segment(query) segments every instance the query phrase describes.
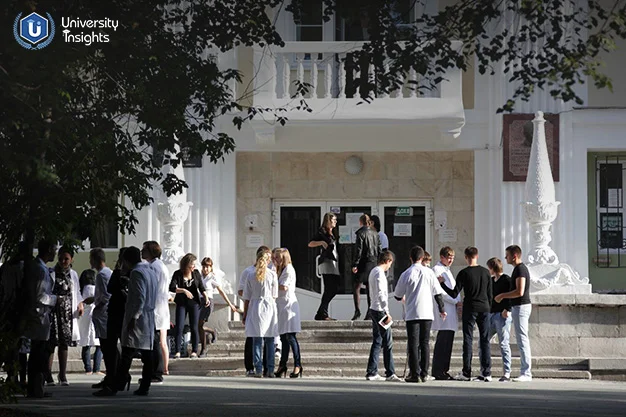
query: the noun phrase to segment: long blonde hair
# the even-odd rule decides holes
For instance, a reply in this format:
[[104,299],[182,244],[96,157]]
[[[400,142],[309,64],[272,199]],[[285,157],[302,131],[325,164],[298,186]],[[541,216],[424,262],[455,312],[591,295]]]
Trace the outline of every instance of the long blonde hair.
[[280,258],[280,263],[277,267],[277,274],[279,277],[287,266],[292,263],[290,252],[285,248],[280,248],[276,251],[276,255],[279,260]]
[[257,282],[263,283],[265,279],[266,272],[271,256],[271,252],[269,248],[265,247],[265,248],[257,250],[255,266],[256,270],[255,274]]

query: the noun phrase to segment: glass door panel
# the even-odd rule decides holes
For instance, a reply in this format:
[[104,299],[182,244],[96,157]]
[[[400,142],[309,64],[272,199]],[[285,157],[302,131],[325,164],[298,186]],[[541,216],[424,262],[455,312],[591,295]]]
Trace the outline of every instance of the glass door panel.
[[296,271],[297,278],[296,287],[302,289],[321,294],[321,281],[316,274],[316,251],[308,248],[308,243],[317,232],[321,224],[324,206],[311,203],[280,203],[276,209],[278,216],[278,229],[274,239],[275,246],[287,248],[291,255],[293,265]]
[[351,269],[355,246],[355,233],[359,226],[359,217],[363,214],[371,215],[375,209],[375,202],[338,203],[330,202],[327,205],[327,211],[336,213],[337,219],[337,226],[335,230],[336,238],[338,242],[339,268],[340,274],[340,282],[338,294],[352,294],[353,276]]
[[388,279],[391,289],[395,288],[395,284],[401,273],[409,267],[411,263],[409,257],[410,249],[417,244],[432,253],[430,241],[430,232],[428,224],[428,212],[430,204],[427,202],[422,205],[416,205],[415,202],[408,202],[404,204],[401,202],[380,202],[381,226],[388,237],[389,241],[389,248],[396,256],[396,260],[393,265],[388,274]]

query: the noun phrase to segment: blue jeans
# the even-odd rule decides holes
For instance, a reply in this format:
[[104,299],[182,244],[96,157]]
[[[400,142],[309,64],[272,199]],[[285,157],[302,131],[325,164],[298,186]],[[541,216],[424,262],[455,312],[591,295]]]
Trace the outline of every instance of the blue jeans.
[[518,306],[512,306],[512,317],[515,330],[518,347],[520,351],[520,357],[521,363],[520,376],[532,376],[531,369],[531,349],[528,335],[529,321],[532,309],[531,303]]
[[293,352],[294,360],[294,367],[301,367],[300,347],[295,333],[287,333],[280,335],[282,346],[281,350],[280,367],[286,367],[287,365],[290,349],[290,347]]
[[503,361],[503,371],[505,376],[510,376],[511,372],[511,360],[510,337],[510,329],[512,318],[510,312],[506,319],[502,317],[502,313],[491,313],[490,320],[490,327],[489,340],[495,334],[497,334]]
[[394,361],[392,351],[393,345],[392,330],[391,328],[385,329],[380,326],[378,322],[386,315],[386,313],[370,309],[369,312],[372,320],[373,338],[368,361],[366,376],[378,375],[378,362],[380,351],[382,345],[384,364],[386,372],[384,376],[388,377],[395,374]]
[[93,358],[93,368],[91,362],[91,355],[90,346],[82,346],[82,358],[84,366],[85,372],[99,372],[102,358],[102,352],[100,346],[96,346]]
[[267,375],[271,375],[274,373],[275,361],[275,352],[274,337],[253,337],[253,359],[255,371],[256,374],[263,374],[263,356],[262,352],[264,344],[267,365]]
[[462,314],[463,344],[463,367],[462,372],[465,377],[471,377],[472,348],[474,325],[477,324],[479,331],[479,348],[480,366],[483,377],[491,376],[491,357],[489,339],[489,312],[467,312],[464,310]]

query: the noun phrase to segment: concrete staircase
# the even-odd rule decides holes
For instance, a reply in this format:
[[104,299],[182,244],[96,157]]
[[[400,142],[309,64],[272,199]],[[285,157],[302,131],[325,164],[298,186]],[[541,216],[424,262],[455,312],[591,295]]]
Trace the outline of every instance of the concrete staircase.
[[[305,377],[364,377],[371,343],[371,322],[362,320],[356,321],[336,321],[330,322],[302,321],[302,332],[298,334]],[[245,374],[243,359],[245,336],[243,324],[239,322],[230,322],[228,332],[219,333],[217,342],[209,347],[208,357],[196,359],[180,359],[170,361],[170,371],[175,374],[218,376],[241,376]],[[533,376],[539,378],[590,379],[589,360],[581,358],[539,357],[533,359]],[[403,322],[395,322],[393,327],[394,347],[394,359],[397,374],[402,375],[406,359],[406,330]],[[462,335],[459,330],[455,335],[450,373],[454,375],[462,369]],[[498,344],[492,342],[492,374],[498,377],[502,374],[502,361]],[[513,356],[512,360],[513,376],[520,370],[519,352],[513,339],[511,346]],[[479,368],[477,341],[479,335],[475,333],[473,368],[475,375]],[[433,350],[436,332],[431,333],[431,355]],[[379,368],[384,371],[381,353]]]

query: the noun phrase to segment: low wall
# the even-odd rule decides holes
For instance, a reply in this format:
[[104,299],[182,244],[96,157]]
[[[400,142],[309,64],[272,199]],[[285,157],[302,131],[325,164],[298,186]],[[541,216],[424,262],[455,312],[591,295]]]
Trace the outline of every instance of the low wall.
[[626,358],[626,295],[591,294],[577,295],[565,295],[531,294],[533,309],[530,322],[531,347],[533,356],[577,357],[590,359],[590,369],[595,362],[599,367],[611,369],[620,364],[626,370],[625,361],[592,360],[595,358],[620,359]]

